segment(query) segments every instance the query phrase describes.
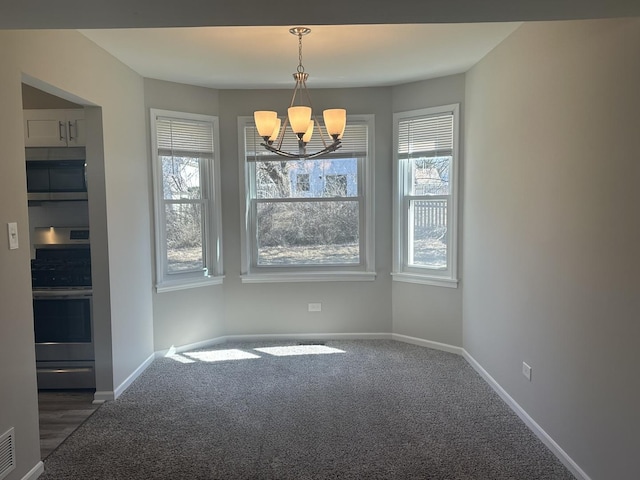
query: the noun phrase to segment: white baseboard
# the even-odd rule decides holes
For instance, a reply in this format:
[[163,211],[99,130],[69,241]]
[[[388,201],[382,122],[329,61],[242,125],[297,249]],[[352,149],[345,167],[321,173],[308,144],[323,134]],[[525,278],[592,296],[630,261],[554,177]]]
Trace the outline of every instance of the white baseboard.
[[183,345],[177,347],[173,346],[169,349],[160,350],[155,352],[155,357],[157,358],[192,350],[204,348],[225,343],[238,342],[272,341],[311,340],[361,340],[384,339],[391,339],[392,335],[388,333],[321,333],[301,334],[269,334],[247,335],[226,335],[191,344]]
[[590,478],[566,452],[543,430],[541,426],[534,421],[529,415],[498,383],[464,348],[462,351],[463,356],[467,361],[483,378],[505,402],[524,422],[527,426],[573,474],[578,480],[590,480]]
[[397,334],[392,334],[391,337],[393,340],[425,347],[444,351],[460,355],[463,353],[463,348],[455,346],[438,342],[426,340],[415,337]]
[[326,340],[370,340],[391,339],[391,334],[387,333],[311,333],[307,334],[299,333],[294,334],[273,334],[251,335],[232,335],[226,336],[227,342],[242,342],[261,341],[265,340],[270,341],[276,341],[280,340],[287,341],[296,340],[300,341],[309,340],[313,341]]
[[115,388],[114,393],[114,400],[118,398],[133,382],[153,361],[155,358],[155,354],[151,354],[142,364],[123,381],[120,385]]
[[33,480],[37,479],[40,475],[44,473],[44,465],[42,461],[40,461],[24,476],[23,476],[21,480]]
[[101,404],[107,401],[112,401],[118,398],[133,382],[152,362],[156,358],[156,354],[151,354],[142,364],[137,367],[135,371],[130,374],[123,382],[112,391],[95,391],[93,404]]

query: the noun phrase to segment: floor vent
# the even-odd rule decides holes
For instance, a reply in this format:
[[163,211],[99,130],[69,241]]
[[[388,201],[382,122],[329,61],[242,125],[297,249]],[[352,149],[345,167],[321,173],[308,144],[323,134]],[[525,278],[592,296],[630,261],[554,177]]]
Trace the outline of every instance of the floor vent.
[[12,428],[0,436],[0,480],[4,479],[15,467],[14,440],[14,428]]

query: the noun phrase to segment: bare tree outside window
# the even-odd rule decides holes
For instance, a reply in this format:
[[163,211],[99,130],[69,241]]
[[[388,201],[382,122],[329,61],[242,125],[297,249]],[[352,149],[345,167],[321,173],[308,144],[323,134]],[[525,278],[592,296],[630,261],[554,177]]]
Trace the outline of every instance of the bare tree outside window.
[[204,268],[203,234],[202,230],[203,218],[203,210],[200,179],[201,173],[200,159],[191,157],[183,157],[161,156],[163,179],[163,195],[166,202],[165,207],[167,254],[168,260],[167,266],[170,273],[195,270]]

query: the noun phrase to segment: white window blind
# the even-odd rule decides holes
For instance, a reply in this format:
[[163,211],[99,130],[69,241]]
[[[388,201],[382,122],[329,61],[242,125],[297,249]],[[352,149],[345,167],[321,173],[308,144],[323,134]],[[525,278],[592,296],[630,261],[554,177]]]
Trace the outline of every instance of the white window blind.
[[[346,126],[340,148],[331,154],[323,155],[323,158],[356,158],[366,156],[368,141],[368,129],[366,124],[360,123],[351,123]],[[247,161],[267,161],[282,160],[283,158],[268,151],[260,145],[264,140],[260,137],[254,125],[247,125],[245,132]],[[283,140],[281,150],[294,153],[298,151],[298,139],[287,126],[287,131]],[[307,152],[315,152],[321,150],[324,146],[321,136],[314,126],[314,132],[311,140],[306,147]],[[325,140],[328,146],[333,140],[325,134]],[[321,126],[324,132],[324,125]]]
[[156,121],[158,150],[158,154],[162,156],[175,156],[212,158],[214,150],[212,123],[163,117],[158,117]]
[[452,113],[445,113],[426,117],[416,118],[408,118],[400,120],[398,127],[398,158],[401,159],[427,157],[450,156],[453,151],[453,124],[454,118]]

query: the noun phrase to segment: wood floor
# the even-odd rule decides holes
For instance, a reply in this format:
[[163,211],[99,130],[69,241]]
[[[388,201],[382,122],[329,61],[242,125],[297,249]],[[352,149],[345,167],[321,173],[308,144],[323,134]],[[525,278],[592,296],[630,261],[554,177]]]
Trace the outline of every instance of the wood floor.
[[99,405],[93,405],[94,390],[73,390],[55,391],[43,390],[38,392],[40,432],[40,442],[41,456],[43,460],[97,409]]

